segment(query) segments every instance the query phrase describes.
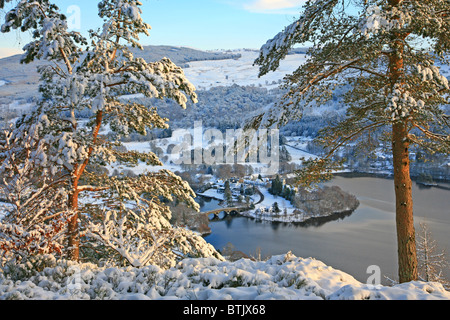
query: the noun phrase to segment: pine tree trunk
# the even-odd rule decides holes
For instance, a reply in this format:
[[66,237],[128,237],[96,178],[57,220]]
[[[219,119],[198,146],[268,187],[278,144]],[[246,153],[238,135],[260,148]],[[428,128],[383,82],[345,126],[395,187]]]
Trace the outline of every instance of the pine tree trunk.
[[[400,283],[418,280],[417,259],[415,235],[413,218],[412,183],[410,175],[409,144],[407,122],[405,121],[395,121],[392,126],[392,142],[394,181],[396,204],[396,223],[397,235],[398,257],[398,271]],[[392,89],[394,88],[395,84],[403,85],[404,65],[403,55],[404,51],[404,40],[408,34],[404,33],[394,33],[392,41],[392,52],[389,58],[389,73]],[[387,0],[391,6],[399,6],[404,0]]]
[[[91,155],[93,151],[93,146],[90,146],[88,150],[88,155],[83,163],[75,166],[74,172],[72,180],[72,192],[69,196],[68,201],[69,209],[75,214],[70,220],[68,224],[68,253],[67,255],[69,260],[78,261],[79,259],[80,233],[78,222],[79,215],[78,212],[78,198],[80,191],[78,184],[80,179],[84,172],[89,161]],[[93,129],[93,144],[97,143],[97,139],[102,122],[103,116],[103,111],[97,111],[96,116],[96,120],[95,125]]]
[[417,280],[418,276],[417,265],[416,249],[415,232],[413,220],[412,183],[410,176],[409,153],[409,142],[407,138],[407,129],[405,123],[399,122],[393,124],[393,137],[392,141],[393,153],[394,180],[396,203],[396,221],[397,235],[398,257],[398,271],[400,283]]

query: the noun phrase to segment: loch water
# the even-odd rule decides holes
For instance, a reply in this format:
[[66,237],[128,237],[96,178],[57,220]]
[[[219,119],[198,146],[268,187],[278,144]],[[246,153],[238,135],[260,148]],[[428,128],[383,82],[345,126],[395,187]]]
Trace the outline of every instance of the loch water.
[[[244,217],[232,217],[221,220],[210,221],[211,234],[205,236],[205,240],[219,250],[229,243],[249,256],[257,257],[260,251],[262,258],[291,251],[298,257],[313,257],[334,268],[347,272],[362,282],[366,282],[373,271],[368,272],[368,267],[374,265],[379,267],[382,275],[381,284],[389,284],[388,278],[397,280],[397,248],[395,222],[395,201],[393,180],[388,178],[374,177],[351,177],[337,176],[326,185],[336,185],[356,196],[361,204],[352,213],[336,216],[331,219],[319,220],[304,224],[291,224],[272,222],[264,222]],[[450,251],[450,188],[448,184],[438,187],[425,187],[413,181],[414,222],[417,234],[420,230],[420,222],[425,222],[440,250]],[[208,199],[202,204],[202,211],[208,211],[219,207],[218,200]],[[447,268],[444,273],[450,280],[450,272]]]

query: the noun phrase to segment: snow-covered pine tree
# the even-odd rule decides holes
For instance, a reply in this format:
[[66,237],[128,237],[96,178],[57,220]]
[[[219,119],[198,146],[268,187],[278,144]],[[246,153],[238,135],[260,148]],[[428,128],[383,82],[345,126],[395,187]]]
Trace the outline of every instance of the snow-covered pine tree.
[[413,206],[409,165],[409,150],[412,145],[422,146],[434,152],[449,153],[449,117],[445,112],[445,107],[448,103],[449,84],[435,63],[439,61],[445,64],[450,47],[450,2],[442,0],[421,1],[417,0],[318,0],[306,2],[300,17],[263,46],[255,63],[260,65],[260,76],[277,69],[280,62],[296,44],[309,45],[308,60],[290,75],[285,78],[284,86],[288,91],[282,100],[272,108],[248,121],[247,127],[266,127],[284,125],[287,121],[300,118],[305,108],[319,107],[341,91],[346,110],[345,118],[321,130],[317,139],[327,148],[327,155],[318,159],[304,162],[304,170],[299,170],[298,179],[300,183],[310,183],[315,180],[328,177],[335,164],[333,157],[342,145],[365,138],[373,131],[382,131],[390,139],[392,148],[396,205],[399,281],[403,282],[417,279],[417,265],[413,219]]
[[[187,231],[166,232],[169,228],[170,211],[164,208],[161,198],[172,199],[172,195],[197,207],[192,198],[194,194],[188,185],[168,171],[145,175],[133,180],[127,179],[110,179],[95,172],[92,168],[116,162],[132,165],[142,161],[150,165],[160,165],[158,158],[151,152],[146,153],[121,151],[120,137],[136,132],[145,135],[147,130],[154,128],[168,128],[167,119],[161,118],[155,108],[149,108],[123,96],[130,94],[142,94],[147,97],[172,98],[184,109],[188,100],[197,101],[195,88],[185,77],[182,69],[173,64],[168,58],[149,63],[141,58],[134,58],[129,46],[143,49],[138,41],[140,34],[149,34],[150,27],[141,17],[141,2],[133,0],[103,0],[98,3],[99,16],[105,21],[101,29],[89,31],[89,41],[78,33],[68,31],[67,22],[57,6],[48,1],[20,0],[7,12],[1,32],[17,29],[33,31],[34,41],[25,46],[26,53],[22,62],[29,62],[35,59],[46,59],[50,63],[40,68],[42,96],[33,112],[21,118],[16,124],[15,134],[19,135],[33,125],[40,124],[38,135],[43,138],[48,146],[47,159],[53,163],[52,173],[63,172],[68,174],[68,208],[74,214],[67,227],[68,243],[66,247],[69,259],[78,260],[82,231],[78,222],[83,221],[94,229],[90,233],[123,256],[131,263],[139,260],[139,264],[150,259],[138,259],[135,254],[147,255],[150,248],[172,248],[184,254],[190,242],[200,252],[213,252],[202,239],[191,234],[187,237]],[[125,234],[143,238],[135,241],[146,241],[152,237],[157,247],[136,246],[132,260],[125,251],[128,244],[114,244],[110,236],[113,224],[117,229],[115,235],[122,239]],[[81,123],[74,115],[85,108],[91,109],[95,115],[86,123]],[[92,218],[93,207],[106,213],[103,230]],[[95,193],[97,197],[103,197],[103,201],[80,201],[81,195],[91,200]],[[110,129],[109,134],[101,134],[102,129]],[[175,245],[181,238],[185,239],[184,243]],[[207,251],[198,249],[202,246],[208,247]],[[154,239],[162,234],[165,239]],[[152,224],[154,231],[148,230]],[[154,232],[150,237],[146,234]],[[138,220],[136,214],[141,214]]]

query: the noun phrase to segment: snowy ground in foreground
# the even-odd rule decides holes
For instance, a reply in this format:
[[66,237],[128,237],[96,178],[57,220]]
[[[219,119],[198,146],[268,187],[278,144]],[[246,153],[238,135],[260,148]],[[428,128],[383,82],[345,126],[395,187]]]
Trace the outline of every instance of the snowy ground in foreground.
[[450,292],[445,291],[439,283],[412,282],[399,284],[392,287],[384,286],[376,286],[359,282],[349,275],[326,265],[320,261],[311,258],[303,259],[288,253],[284,255],[274,256],[267,261],[259,262],[243,259],[234,262],[222,261],[212,258],[185,259],[172,269],[164,270],[154,266],[139,268],[101,268],[91,264],[78,264],[71,262],[60,263],[56,268],[48,268],[26,281],[17,281],[5,280],[0,274],[0,299],[124,299],[142,299],[237,300],[319,300],[323,299],[334,300],[338,299],[409,300],[450,299]]

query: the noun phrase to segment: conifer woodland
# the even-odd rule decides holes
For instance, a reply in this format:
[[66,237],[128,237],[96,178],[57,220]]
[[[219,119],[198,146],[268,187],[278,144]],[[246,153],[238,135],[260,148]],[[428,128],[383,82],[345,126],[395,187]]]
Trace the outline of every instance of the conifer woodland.
[[298,172],[298,182],[307,184],[329,177],[333,169],[340,165],[333,160],[340,147],[350,143],[359,143],[362,148],[370,149],[372,133],[383,133],[379,137],[390,142],[393,160],[396,208],[396,220],[398,251],[398,273],[400,283],[418,279],[415,233],[413,221],[413,203],[411,187],[409,150],[413,146],[420,146],[433,153],[440,152],[448,154],[450,145],[449,130],[449,116],[443,110],[442,106],[448,104],[449,83],[436,66],[435,62],[447,63],[450,46],[450,2],[445,0],[319,0],[306,2],[300,17],[261,47],[259,58],[254,62],[260,66],[260,76],[277,69],[281,61],[295,45],[310,46],[307,62],[285,78],[284,86],[289,92],[269,110],[252,118],[246,125],[253,128],[280,126],[289,121],[300,118],[307,108],[320,106],[330,100],[335,90],[345,90],[346,117],[327,126],[321,130],[317,139],[327,149],[327,155],[321,158],[305,162],[306,167]]
[[[16,30],[31,32],[34,39],[24,47],[25,53],[21,62],[26,63],[39,59],[49,62],[38,69],[41,76],[39,101],[33,111],[22,116],[2,137],[0,174],[2,178],[2,195],[10,204],[0,224],[0,244],[3,261],[23,259],[30,255],[51,253],[75,261],[111,261],[136,267],[152,264],[165,268],[171,267],[180,259],[187,256],[213,256],[222,259],[215,249],[201,237],[186,229],[173,227],[170,223],[171,214],[168,203],[175,200],[184,202],[198,210],[198,204],[193,200],[194,192],[187,183],[173,173],[163,170],[133,177],[109,177],[97,168],[113,162],[135,164],[140,161],[157,166],[160,162],[154,153],[124,152],[119,138],[134,133],[145,135],[147,130],[168,127],[166,119],[159,116],[156,109],[120,99],[121,95],[140,93],[149,98],[172,99],[183,109],[188,101],[197,102],[195,88],[185,77],[182,69],[166,58],[156,62],[150,62],[134,57],[132,50],[140,49],[139,36],[149,34],[150,26],[141,19],[141,2],[134,0],[103,0],[98,2],[98,14],[104,24],[86,36],[69,30],[66,18],[55,4],[48,0],[1,1],[1,7],[10,1],[13,5],[6,15],[0,30],[4,33]],[[74,115],[87,107],[92,111],[92,118],[82,122]],[[100,133],[107,128],[112,134],[106,135]]]

